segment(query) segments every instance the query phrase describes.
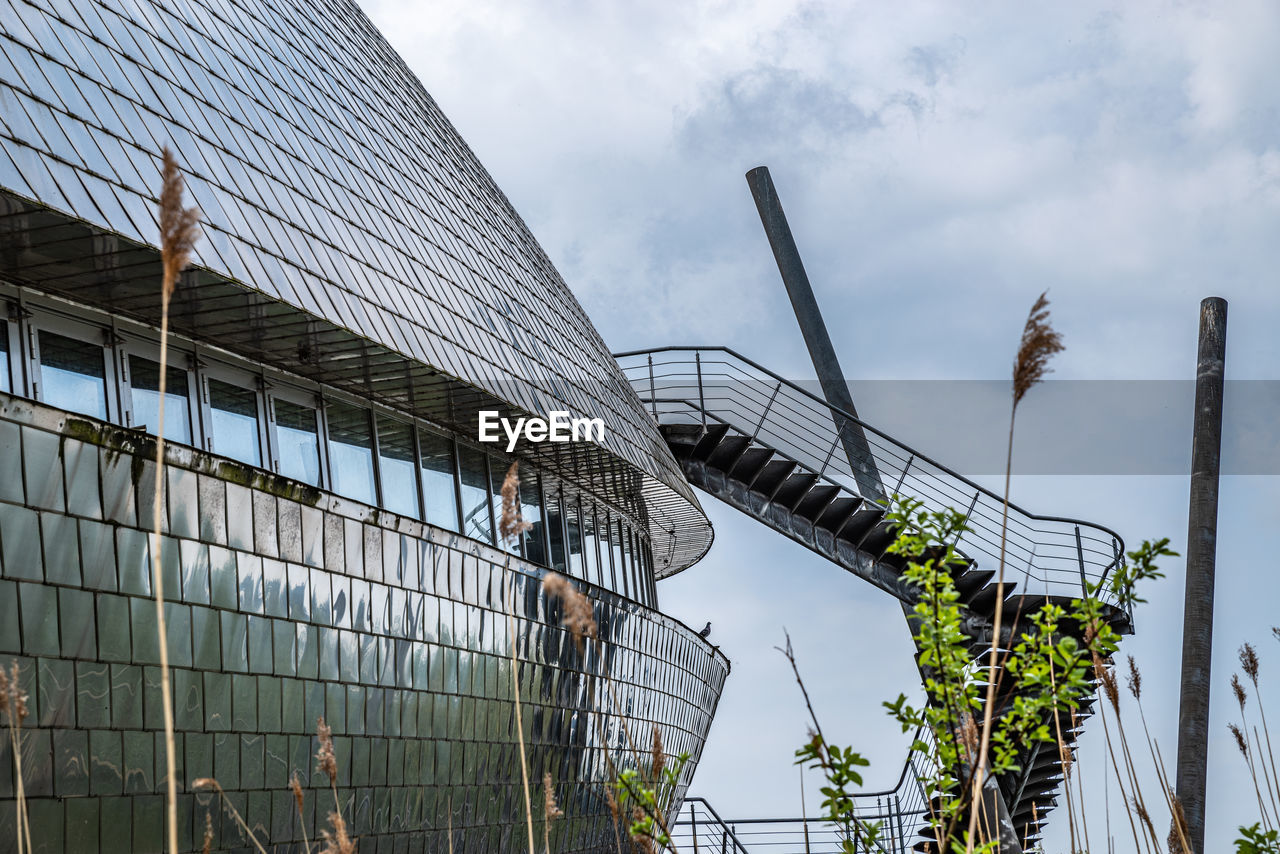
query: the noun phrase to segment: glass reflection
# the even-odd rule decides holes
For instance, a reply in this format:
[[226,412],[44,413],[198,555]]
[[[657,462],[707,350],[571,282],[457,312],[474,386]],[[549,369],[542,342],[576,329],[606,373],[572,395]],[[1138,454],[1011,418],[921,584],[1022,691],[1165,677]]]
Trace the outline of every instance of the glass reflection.
[[[491,457],[490,462],[491,484],[491,496],[495,521],[500,521],[503,507],[503,502],[501,490],[511,463]],[[499,536],[498,546],[507,553],[520,554],[522,534],[520,538],[505,539]]]
[[256,467],[261,465],[261,455],[257,396],[256,392],[215,379],[209,379],[210,421],[212,448],[217,453]]
[[415,517],[419,515],[417,486],[415,480],[416,459],[414,451],[412,430],[409,424],[378,414],[376,420],[378,437],[379,469],[381,479],[383,506],[395,513]]
[[561,508],[561,497],[558,489],[555,495],[548,494],[546,511],[550,548],[550,566],[557,571],[562,573],[566,571],[566,555],[563,519]]
[[334,491],[340,494],[367,504],[376,504],[376,497],[373,452],[373,441],[370,423],[370,412],[335,400],[327,405],[329,459]]
[[107,404],[103,348],[41,329],[39,336],[42,392],[41,399],[56,407],[83,413],[104,420],[107,416]]
[[276,423],[280,472],[285,476],[316,486],[320,484],[320,453],[315,409],[277,398],[272,401]]
[[[155,435],[159,425],[160,381],[160,366],[157,362],[131,354],[129,358],[131,393],[134,425]],[[167,364],[166,371],[165,409],[164,427],[165,439],[184,444],[191,444],[189,401],[186,371]]]
[[489,480],[487,469],[487,458],[484,453],[464,446],[459,446],[461,490],[461,502],[463,517],[463,533],[470,537],[493,543],[493,523],[491,514]]
[[594,505],[589,502],[583,502],[583,517],[581,522],[583,533],[583,547],[587,565],[588,579],[604,587],[605,583],[604,573],[600,560],[599,547]]
[[522,466],[520,470],[520,496],[522,517],[531,527],[525,532],[523,545],[525,557],[533,563],[546,564],[546,548],[545,543],[546,525],[543,513],[541,491],[537,471],[527,466]]
[[576,497],[566,497],[564,502],[566,514],[567,554],[568,559],[567,563],[570,574],[577,578],[586,578],[584,570],[582,541],[578,502]]
[[449,438],[420,430],[419,440],[420,460],[420,474],[427,522],[454,531],[460,531],[455,480],[453,442]]
[[10,373],[9,346],[9,330],[7,324],[0,324],[0,390],[7,392],[11,392]]

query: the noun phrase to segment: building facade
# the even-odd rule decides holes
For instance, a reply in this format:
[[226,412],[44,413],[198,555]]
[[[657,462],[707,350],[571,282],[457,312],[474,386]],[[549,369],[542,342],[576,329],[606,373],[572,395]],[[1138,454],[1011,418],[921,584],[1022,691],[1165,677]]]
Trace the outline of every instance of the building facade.
[[[219,851],[250,844],[212,796],[190,790],[192,779],[215,776],[260,841],[283,851],[319,834],[332,798],[313,761],[317,717],[333,727],[340,771],[338,797],[365,851],[518,851],[524,817],[514,690],[518,683],[524,743],[535,790],[548,772],[568,818],[552,829],[554,851],[591,851],[614,844],[604,786],[658,727],[670,754],[692,754],[681,794],[701,752],[729,664],[696,633],[659,612],[655,581],[695,563],[711,544],[711,528],[679,466],[588,319],[527,228],[413,75],[353,2],[236,0],[164,4],[148,0],[0,1],[0,481],[0,662],[15,661],[30,705],[22,740],[23,778],[37,851],[160,850],[166,778],[149,540],[159,391],[160,271],[156,220],[160,151],[175,151],[202,219],[202,237],[173,297],[166,383],[162,559],[175,702],[182,845],[198,850],[209,812]],[[603,433],[571,442],[478,443],[479,412],[511,418],[558,413],[601,420]],[[602,641],[582,651],[560,624],[561,604],[540,590],[548,571],[569,575],[593,603]],[[513,542],[496,536],[502,478],[518,461],[520,510],[532,527]],[[6,738],[0,744],[0,852],[14,844],[15,765]],[[300,820],[288,784],[295,771],[310,786]]]

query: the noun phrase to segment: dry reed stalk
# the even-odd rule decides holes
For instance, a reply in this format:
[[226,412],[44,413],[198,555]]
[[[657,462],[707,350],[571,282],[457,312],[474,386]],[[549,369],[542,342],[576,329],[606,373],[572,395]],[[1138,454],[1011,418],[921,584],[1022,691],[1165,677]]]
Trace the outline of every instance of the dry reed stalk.
[[[1166,804],[1172,816],[1176,815],[1172,798],[1173,789],[1157,745],[1151,737],[1145,717],[1145,713],[1141,699],[1142,689],[1142,676],[1131,654],[1128,658],[1129,669],[1128,686],[1138,708],[1145,738],[1149,751]],[[1177,840],[1182,851],[1190,853],[1191,847],[1186,832],[1185,822],[1181,825],[1174,821],[1170,833],[1170,838]],[[1171,852],[1175,849],[1171,842],[1169,848]]]
[[523,734],[519,686],[517,651],[517,635],[514,614],[515,606],[513,586],[508,618],[510,639],[512,683],[516,726],[518,739],[521,773],[528,837],[528,850],[531,854],[535,852],[534,834],[528,768],[525,743]]
[[447,845],[449,854],[453,854],[452,817],[452,797],[450,793],[448,800],[447,827],[448,838],[447,836]]
[[325,844],[321,854],[356,854],[356,848],[348,833],[336,787],[338,769],[331,728],[326,724],[323,715],[317,719],[317,736],[319,743],[316,754],[317,768],[328,776],[335,801],[335,810],[329,812],[328,817],[330,828],[322,831]]
[[1106,714],[1105,707],[1099,707],[1102,718],[1105,741],[1112,768],[1115,774],[1120,791],[1121,799],[1125,806],[1126,813],[1130,825],[1136,852],[1141,848],[1138,838],[1137,824],[1135,824],[1133,812],[1113,747]]
[[202,854],[210,854],[210,850],[213,842],[213,830],[211,814],[206,810],[206,817],[205,826],[202,843]]
[[550,772],[545,772],[543,779],[544,809],[544,854],[550,854],[549,833],[552,821],[565,815],[559,807],[555,797],[552,779]]
[[11,664],[11,675],[7,675],[0,666],[0,712],[8,715],[8,730],[15,767],[15,798],[17,850],[18,854],[33,852],[26,801],[21,749],[21,726],[28,714],[26,694],[21,691],[19,667],[15,659]]
[[[606,800],[612,819],[612,825],[614,830],[616,850],[617,854],[623,854],[622,849],[618,824],[620,817],[620,808],[611,786],[606,785],[605,790]],[[612,763],[606,751],[605,755],[611,768]]]
[[[1085,851],[1092,851],[1088,828],[1087,813],[1084,807],[1085,800],[1084,795],[1083,774],[1084,764],[1076,763],[1074,778],[1075,777],[1080,807],[1080,829],[1085,842]],[[1078,730],[1079,723],[1074,709],[1071,709],[1071,730]]]
[[188,265],[198,234],[199,212],[194,208],[184,207],[184,179],[172,151],[166,146],[163,151],[162,184],[159,206],[160,241],[162,268],[160,351],[159,362],[159,389],[153,498],[151,552],[152,578],[159,643],[163,713],[166,750],[166,778],[167,832],[170,854],[178,854],[177,811],[177,789],[173,703],[170,681],[161,554],[161,523],[164,501],[165,400],[167,392],[167,347],[170,300],[181,272]]
[[512,462],[506,474],[500,491],[501,497],[501,514],[499,520],[499,533],[500,541],[510,547],[515,548],[519,543],[521,535],[532,528],[532,524],[523,519],[519,503],[519,495],[518,462]]
[[[990,662],[978,761],[972,776],[971,803],[980,797],[980,788],[984,780],[994,711],[1000,631],[1003,614],[1008,518],[1013,444],[1017,407],[1031,388],[1040,383],[1049,371],[1048,364],[1050,357],[1064,349],[1060,335],[1050,324],[1047,292],[1043,292],[1032,306],[1026,321],[1013,367],[1011,411],[1007,446],[1006,473],[1002,512],[1000,549]],[[971,809],[966,854],[972,854],[977,812]]]
[[219,796],[219,801],[235,821],[256,849],[262,854],[266,854],[264,847],[258,840],[231,801],[226,797],[223,789],[218,781],[214,778],[198,778],[192,781],[192,789],[213,788]]
[[300,779],[296,770],[290,776],[289,786],[293,794],[296,808],[300,821],[300,825],[304,838],[304,851],[309,853],[311,851],[307,831],[304,810],[304,795]]
[[1245,643],[1240,651],[1240,658],[1243,670],[1253,683],[1258,700],[1259,713],[1263,724],[1263,731],[1267,748],[1266,758],[1270,764],[1271,778],[1275,781],[1276,792],[1273,796],[1273,805],[1276,809],[1278,815],[1280,815],[1280,803],[1275,799],[1280,798],[1280,775],[1277,771],[1275,760],[1275,754],[1269,734],[1269,727],[1262,695],[1259,689],[1258,683],[1260,664],[1259,657],[1251,644]]
[[[1095,653],[1094,658],[1095,671],[1099,673],[1106,697],[1115,712],[1117,730],[1132,789],[1144,812],[1148,812],[1144,794],[1137,773],[1137,766],[1129,747],[1121,713],[1118,682],[1113,671],[1102,662]],[[1159,847],[1159,837],[1153,833],[1152,838],[1157,848]]]

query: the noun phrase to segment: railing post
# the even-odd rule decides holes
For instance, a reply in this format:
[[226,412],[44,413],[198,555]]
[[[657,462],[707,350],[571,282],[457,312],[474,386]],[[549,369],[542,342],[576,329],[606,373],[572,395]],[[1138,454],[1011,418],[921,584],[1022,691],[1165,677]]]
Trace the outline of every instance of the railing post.
[[914,453],[910,455],[907,463],[904,467],[896,484],[894,490],[894,494],[900,494],[902,486],[905,480],[906,475],[914,461],[915,457]]
[[647,357],[650,391],[650,398],[651,410],[656,423],[658,419],[658,414],[655,381],[653,365],[653,356],[651,352]]
[[692,802],[688,805],[690,806],[692,833],[692,841],[694,854],[697,854],[698,850],[697,832],[696,805]]
[[1080,529],[1077,524],[1074,529],[1079,569],[1082,587],[1082,594],[1084,598],[1088,598],[1089,594],[1081,538]]
[[706,427],[706,410],[700,357],[700,353],[695,352],[695,360],[697,377],[699,401],[699,408],[701,416],[702,427],[705,433]]
[[752,434],[753,441],[759,433],[763,426],[771,409],[773,403],[781,388],[782,384],[780,380],[775,387],[767,404]]

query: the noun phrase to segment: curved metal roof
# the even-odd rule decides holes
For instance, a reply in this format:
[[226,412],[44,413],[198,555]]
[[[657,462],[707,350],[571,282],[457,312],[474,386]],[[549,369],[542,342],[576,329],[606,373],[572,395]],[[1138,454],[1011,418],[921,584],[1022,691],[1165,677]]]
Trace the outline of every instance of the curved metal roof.
[[[559,409],[604,419],[605,435],[597,449],[525,449],[572,477],[585,471],[594,486],[640,472],[660,575],[695,562],[710,544],[711,529],[688,483],[591,322],[521,218],[411,71],[354,3],[346,0],[229,0],[221,4],[174,4],[137,0],[59,1],[39,7],[15,2],[3,15],[4,50],[0,52],[0,179],[14,214],[57,212],[86,227],[96,256],[135,252],[132,280],[99,256],[88,269],[51,275],[57,263],[75,268],[74,251],[35,265],[7,264],[14,277],[145,318],[154,318],[159,301],[145,283],[157,231],[154,214],[161,148],[169,144],[185,167],[190,195],[203,212],[203,239],[175,304],[188,315],[176,327],[259,359],[439,418],[441,412],[423,403],[423,388],[449,388],[451,422],[460,429],[482,404],[541,415]],[[457,408],[458,391],[475,393],[469,405]],[[114,269],[117,281],[103,286],[103,269]],[[104,249],[103,234],[120,242]]]

